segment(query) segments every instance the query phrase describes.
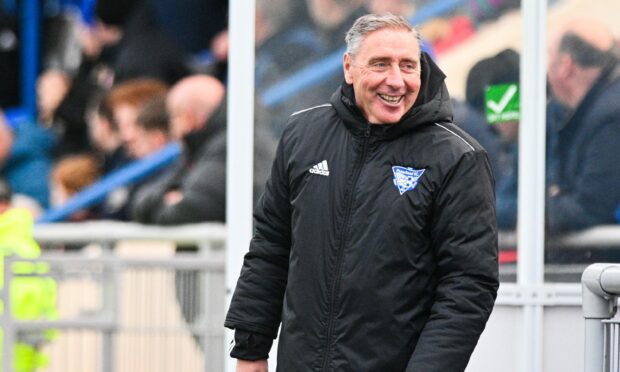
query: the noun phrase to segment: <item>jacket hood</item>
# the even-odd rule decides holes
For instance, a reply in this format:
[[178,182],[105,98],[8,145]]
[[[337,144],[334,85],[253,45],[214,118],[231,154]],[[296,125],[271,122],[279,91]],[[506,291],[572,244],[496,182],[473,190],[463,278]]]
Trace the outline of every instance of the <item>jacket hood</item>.
[[[449,94],[444,82],[446,76],[427,54],[422,51],[421,60],[421,84],[418,96],[413,106],[403,116],[399,122],[393,124],[375,125],[371,130],[380,137],[393,138],[420,126],[452,120],[452,112]],[[356,104],[353,86],[344,82],[331,97],[331,103],[349,130],[356,134],[365,133],[368,122]]]

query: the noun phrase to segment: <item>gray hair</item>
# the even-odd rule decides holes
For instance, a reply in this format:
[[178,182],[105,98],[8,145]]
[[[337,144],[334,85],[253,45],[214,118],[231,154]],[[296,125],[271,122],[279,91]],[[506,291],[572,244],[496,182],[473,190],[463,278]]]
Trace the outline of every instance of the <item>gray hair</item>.
[[369,14],[359,17],[354,23],[345,36],[345,41],[347,45],[346,53],[354,57],[358,52],[362,42],[367,34],[386,28],[399,28],[414,33],[418,42],[418,46],[421,47],[421,43],[419,34],[413,25],[412,25],[403,17],[388,13],[383,15]]

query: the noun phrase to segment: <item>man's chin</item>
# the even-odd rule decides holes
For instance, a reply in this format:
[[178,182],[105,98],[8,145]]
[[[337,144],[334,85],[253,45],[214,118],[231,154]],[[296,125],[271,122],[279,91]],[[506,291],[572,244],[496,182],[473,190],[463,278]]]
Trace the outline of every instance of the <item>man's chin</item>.
[[377,124],[393,124],[399,122],[402,117],[405,113],[401,110],[397,111],[399,112],[391,113],[382,113],[374,117],[375,120],[370,123]]

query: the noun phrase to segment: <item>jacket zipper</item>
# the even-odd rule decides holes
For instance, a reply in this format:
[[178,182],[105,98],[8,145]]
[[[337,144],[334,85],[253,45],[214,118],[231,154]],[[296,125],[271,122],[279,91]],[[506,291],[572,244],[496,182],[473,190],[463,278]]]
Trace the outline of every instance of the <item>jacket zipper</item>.
[[372,124],[368,123],[364,136],[364,141],[360,158],[360,164],[354,174],[354,181],[345,205],[345,214],[343,222],[343,227],[340,238],[340,241],[336,264],[336,271],[331,290],[328,317],[326,343],[322,370],[326,371],[330,359],[329,355],[331,351],[331,340],[333,331],[336,296],[339,287],[343,262],[343,255],[345,244],[345,238],[349,231],[350,218],[354,194],[365,162]]

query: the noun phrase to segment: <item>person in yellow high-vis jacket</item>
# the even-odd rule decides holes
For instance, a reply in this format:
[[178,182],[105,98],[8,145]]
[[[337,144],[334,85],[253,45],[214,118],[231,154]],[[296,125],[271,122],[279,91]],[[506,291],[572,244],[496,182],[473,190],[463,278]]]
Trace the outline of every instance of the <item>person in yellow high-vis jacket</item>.
[[[22,262],[16,262],[12,269],[15,276],[10,283],[9,293],[11,306],[11,312],[14,318],[22,320],[43,319],[55,318],[56,310],[56,283],[52,278],[36,275],[46,273],[47,266]],[[29,210],[18,208],[12,208],[10,204],[11,194],[10,188],[6,182],[0,180],[0,288],[3,288],[4,257],[10,255],[30,259],[40,256],[42,250],[33,238],[33,217]],[[47,364],[47,359],[38,349],[38,345],[41,341],[49,339],[52,335],[52,330],[35,336],[36,340],[29,340],[25,342],[17,342],[14,347],[13,358],[14,372],[30,372]],[[4,311],[4,304],[0,304],[0,311]],[[2,334],[0,332],[0,343]]]

